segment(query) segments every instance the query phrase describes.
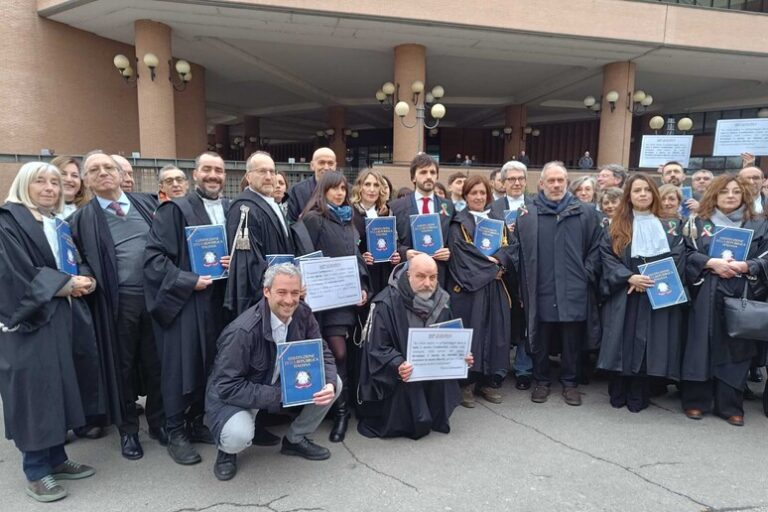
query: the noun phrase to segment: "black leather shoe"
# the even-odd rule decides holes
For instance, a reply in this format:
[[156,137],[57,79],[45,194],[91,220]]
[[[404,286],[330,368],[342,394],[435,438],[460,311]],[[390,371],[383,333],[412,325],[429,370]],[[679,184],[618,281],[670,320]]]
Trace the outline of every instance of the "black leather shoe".
[[121,452],[123,457],[130,460],[137,460],[142,458],[144,454],[139,439],[138,434],[121,434]]
[[157,441],[162,446],[168,446],[168,435],[165,427],[161,427],[157,428],[148,428],[148,434],[150,438]]
[[330,456],[330,451],[327,449],[316,444],[307,438],[305,436],[299,443],[290,443],[285,436],[282,441],[281,453],[286,455],[299,456],[309,460],[327,460]]
[[237,473],[237,454],[229,454],[222,451],[218,450],[217,458],[213,470],[214,474],[218,480],[223,481],[231,480]]
[[749,376],[748,378],[750,382],[760,383],[763,379],[761,370],[757,367],[753,367],[755,368],[750,368],[749,372]]
[[280,437],[277,436],[271,433],[263,426],[258,423],[255,426],[254,436],[252,440],[252,444],[258,446],[272,446],[276,445],[280,443]]
[[191,443],[184,428],[180,428],[168,433],[168,453],[175,462],[181,465],[193,465],[201,462],[201,457],[194,448]]
[[216,443],[210,430],[203,423],[201,416],[187,424],[188,437],[191,443],[201,443],[215,445]]
[[516,378],[516,382],[515,387],[519,390],[529,390],[532,384],[532,380],[530,376],[526,375],[521,375]]
[[82,427],[74,429],[73,431],[78,438],[85,438],[94,440],[103,437],[104,433],[103,427],[95,425],[87,425]]

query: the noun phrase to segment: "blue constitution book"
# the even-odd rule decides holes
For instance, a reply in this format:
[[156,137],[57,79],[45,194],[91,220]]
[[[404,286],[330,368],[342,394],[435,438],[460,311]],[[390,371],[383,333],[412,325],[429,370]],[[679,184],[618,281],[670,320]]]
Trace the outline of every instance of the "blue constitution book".
[[313,402],[313,395],[325,386],[325,375],[322,339],[314,339],[281,343],[277,345],[277,352],[279,363],[283,408],[308,404]]
[[220,259],[229,254],[227,247],[225,228],[222,224],[192,226],[184,228],[190,257],[191,271],[201,276],[209,276],[213,279],[222,279],[227,277],[227,272],[221,264]]
[[655,283],[654,286],[647,289],[646,293],[654,310],[668,307],[688,302],[688,300],[676,267],[673,259],[669,257],[657,261],[639,266],[640,273],[653,279]]
[[682,197],[680,208],[680,212],[683,217],[690,217],[690,209],[685,205],[686,201],[693,197],[692,190],[691,186],[683,186],[680,188]]
[[367,249],[373,256],[375,262],[387,262],[396,249],[397,232],[396,231],[396,218],[393,216],[382,217],[366,219],[366,229]]
[[412,246],[414,250],[425,253],[431,256],[435,254],[435,252],[443,247],[443,239],[439,214],[419,214],[410,216],[410,222],[412,242]]
[[428,327],[439,328],[446,328],[463,329],[463,322],[461,318],[456,318],[448,321],[432,324]]
[[267,254],[266,257],[267,265],[270,266],[288,263],[294,264],[294,255],[290,254]]
[[738,261],[746,261],[747,256],[753,235],[753,230],[733,227],[716,226],[716,230],[711,242],[709,252],[709,256],[717,258],[732,259]]
[[55,221],[59,252],[59,265],[62,272],[72,275],[78,275],[78,251],[73,241],[71,231],[69,225],[61,219],[56,218]]
[[476,219],[476,225],[473,242],[476,248],[482,253],[487,256],[491,256],[497,252],[501,246],[505,225],[503,221],[487,218]]
[[519,210],[515,209],[516,210],[512,210],[504,209],[504,216],[505,222],[509,230],[513,228],[512,227],[515,223],[519,213]]

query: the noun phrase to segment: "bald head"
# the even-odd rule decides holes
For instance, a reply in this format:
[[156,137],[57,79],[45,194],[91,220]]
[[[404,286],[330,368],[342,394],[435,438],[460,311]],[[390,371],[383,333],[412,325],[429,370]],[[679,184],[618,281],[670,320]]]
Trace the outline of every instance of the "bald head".
[[134,184],[133,170],[132,166],[129,161],[120,155],[110,155],[115,162],[120,168],[122,172],[122,179],[121,188],[126,192],[133,192]]
[[410,286],[416,295],[422,298],[428,298],[432,296],[436,290],[438,285],[438,271],[436,263],[432,257],[422,253],[415,256],[408,262],[408,277]]
[[739,170],[741,171],[737,174],[748,183],[752,192],[755,197],[759,197],[764,177],[763,171],[759,167],[753,166],[749,166]]
[[313,154],[312,160],[310,163],[310,168],[314,171],[316,180],[319,180],[327,171],[336,171],[336,156],[333,150],[327,147],[323,147],[317,149]]

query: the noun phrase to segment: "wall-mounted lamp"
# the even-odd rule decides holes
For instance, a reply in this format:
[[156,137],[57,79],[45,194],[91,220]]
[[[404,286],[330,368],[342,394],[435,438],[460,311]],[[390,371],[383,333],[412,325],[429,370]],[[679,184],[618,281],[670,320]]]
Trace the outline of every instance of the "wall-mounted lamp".
[[662,129],[664,126],[665,121],[663,117],[661,116],[654,116],[654,117],[650,119],[649,124],[650,128],[654,130],[655,134],[658,134],[658,130]]
[[[174,64],[172,59],[168,61],[169,66],[169,70],[175,69],[176,73],[169,71],[169,80],[176,91],[183,91],[192,79],[191,66],[186,60],[179,60]],[[135,83],[139,79],[139,75],[133,68],[129,59],[124,54],[117,54],[113,59],[113,63],[126,83]],[[156,77],[156,71],[159,64],[159,60],[157,56],[150,52],[143,55],[142,62],[150,69],[150,78],[153,82]]]
[[627,109],[634,115],[640,115],[646,112],[647,108],[653,103],[653,97],[642,90],[638,90],[633,93],[628,91],[628,96]]

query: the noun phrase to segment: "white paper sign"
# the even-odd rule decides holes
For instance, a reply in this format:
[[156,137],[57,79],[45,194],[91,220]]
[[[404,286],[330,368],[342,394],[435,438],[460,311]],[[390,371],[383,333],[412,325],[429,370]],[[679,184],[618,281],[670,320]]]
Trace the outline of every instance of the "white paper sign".
[[678,161],[684,168],[688,167],[691,152],[693,137],[692,135],[643,135],[640,156],[639,167],[656,168],[670,161]]
[[718,120],[716,130],[713,152],[713,156],[738,156],[746,152],[757,156],[762,155],[768,155],[768,118],[755,118],[753,119],[742,119]]
[[413,371],[408,381],[444,380],[449,379],[462,379],[467,377],[468,368],[464,359],[471,352],[472,329],[434,328],[411,328],[408,332],[408,340],[406,360],[413,365]]
[[327,310],[345,306],[355,305],[361,301],[362,295],[357,256],[346,256],[333,258],[312,258],[299,261],[302,274],[303,282],[307,289],[307,293],[304,300],[314,312]]

